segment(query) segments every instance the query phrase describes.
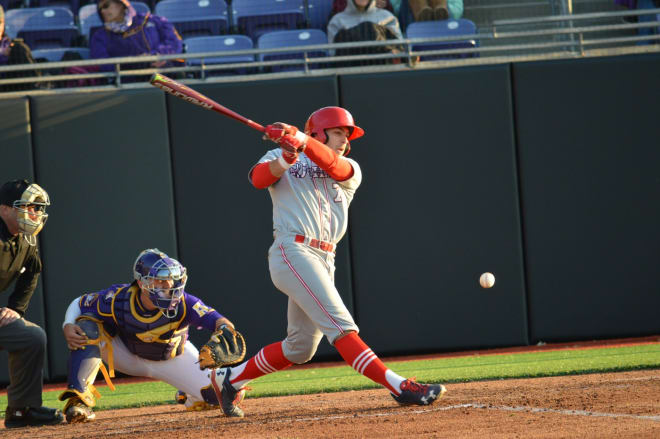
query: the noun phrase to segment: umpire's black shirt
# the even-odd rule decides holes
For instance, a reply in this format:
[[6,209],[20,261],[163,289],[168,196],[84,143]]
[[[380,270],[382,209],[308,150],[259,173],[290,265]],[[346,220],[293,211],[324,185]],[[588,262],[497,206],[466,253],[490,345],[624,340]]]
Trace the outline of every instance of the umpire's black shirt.
[[24,315],[37,284],[39,275],[42,269],[42,265],[37,246],[30,246],[21,234],[14,236],[10,234],[4,221],[0,218],[0,293],[4,291],[16,279],[14,291],[9,298],[7,306],[20,314]]

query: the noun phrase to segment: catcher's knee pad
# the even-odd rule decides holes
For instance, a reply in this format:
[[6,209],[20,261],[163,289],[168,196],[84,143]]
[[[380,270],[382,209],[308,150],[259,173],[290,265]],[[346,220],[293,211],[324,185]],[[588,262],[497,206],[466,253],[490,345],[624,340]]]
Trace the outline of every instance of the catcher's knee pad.
[[77,321],[77,325],[84,331],[88,338],[88,344],[81,349],[73,350],[70,353],[68,368],[68,388],[59,397],[61,401],[75,396],[79,397],[87,406],[91,407],[95,405],[94,395],[98,397],[97,393],[92,385],[95,379],[101,364],[101,354],[99,344],[99,340],[102,329],[98,326],[101,325],[95,321],[83,318]]
[[[217,406],[221,405],[216,392],[213,386],[213,384],[209,384],[209,385],[200,389],[201,395],[205,402],[211,405]],[[211,371],[212,374],[215,371]]]

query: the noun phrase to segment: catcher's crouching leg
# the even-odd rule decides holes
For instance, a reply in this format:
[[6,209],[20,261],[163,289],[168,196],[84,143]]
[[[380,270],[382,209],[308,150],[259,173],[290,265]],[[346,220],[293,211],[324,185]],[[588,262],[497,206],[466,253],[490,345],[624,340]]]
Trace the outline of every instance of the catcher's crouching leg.
[[88,344],[84,348],[70,351],[67,389],[60,394],[59,400],[66,401],[64,410],[67,422],[72,423],[86,422],[94,419],[95,415],[92,409],[100,395],[93,385],[95,379],[101,365],[101,354],[98,342],[102,330],[97,322],[87,319],[81,319],[77,323],[86,334],[89,340]]

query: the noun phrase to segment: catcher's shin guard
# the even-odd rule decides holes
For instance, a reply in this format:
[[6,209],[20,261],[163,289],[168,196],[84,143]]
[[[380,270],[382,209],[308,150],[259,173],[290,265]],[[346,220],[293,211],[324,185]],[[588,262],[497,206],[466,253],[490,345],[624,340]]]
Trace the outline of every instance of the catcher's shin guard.
[[77,323],[86,334],[89,340],[87,345],[81,349],[73,350],[70,352],[68,368],[68,388],[59,396],[59,400],[63,401],[70,398],[76,397],[89,407],[95,406],[95,397],[99,399],[100,395],[92,385],[102,364],[100,348],[98,342],[100,338],[102,330],[97,322],[87,319],[81,319]]

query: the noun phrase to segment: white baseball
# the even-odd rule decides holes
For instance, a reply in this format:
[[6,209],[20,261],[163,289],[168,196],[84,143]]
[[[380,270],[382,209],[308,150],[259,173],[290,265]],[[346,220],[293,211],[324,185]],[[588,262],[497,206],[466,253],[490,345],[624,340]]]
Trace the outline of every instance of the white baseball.
[[480,277],[479,282],[482,288],[492,288],[495,283],[495,277],[492,273],[488,272],[484,272]]

